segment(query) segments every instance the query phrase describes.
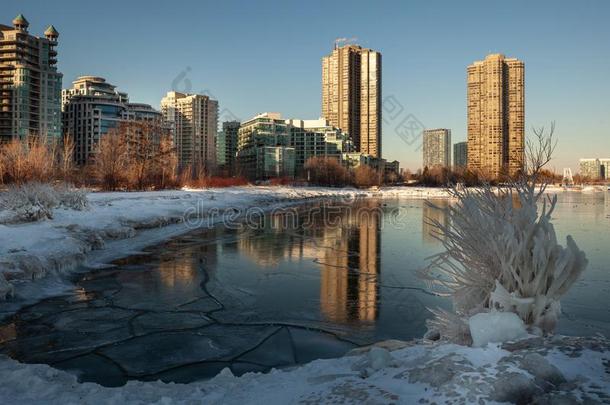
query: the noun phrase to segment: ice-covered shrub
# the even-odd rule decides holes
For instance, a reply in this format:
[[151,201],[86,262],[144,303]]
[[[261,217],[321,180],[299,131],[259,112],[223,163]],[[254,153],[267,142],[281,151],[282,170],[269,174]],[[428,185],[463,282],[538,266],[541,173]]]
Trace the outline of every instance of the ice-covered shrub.
[[86,190],[80,190],[67,185],[62,185],[54,187],[49,184],[33,182],[20,185],[11,185],[6,192],[0,194],[0,210],[4,210],[10,213],[9,217],[4,214],[3,218],[8,218],[8,222],[31,222],[53,218],[53,210],[60,206],[71,209],[78,210],[88,209],[88,202]]
[[[451,296],[457,317],[468,317],[492,308],[516,313],[527,326],[538,328],[544,333],[552,332],[560,312],[559,298],[564,295],[586,267],[587,261],[583,252],[579,250],[572,238],[568,235],[566,248],[558,244],[551,218],[557,196],[545,198],[532,184],[517,181],[513,186],[496,190],[488,186],[480,189],[451,189],[457,203],[446,207],[434,207],[446,211],[449,221],[442,223],[433,219],[427,219],[435,229],[446,251],[433,257],[430,266],[423,271],[424,278],[437,287],[439,292]],[[457,320],[441,314],[440,320],[432,321],[431,326],[445,329],[445,337],[460,338],[455,329],[463,331],[463,325],[456,325]],[[543,199],[539,210],[538,202]]]
[[85,210],[89,208],[89,202],[87,196],[87,190],[77,188],[72,185],[68,184],[63,184],[55,188],[59,202],[60,206],[67,208],[80,211]]
[[53,210],[59,203],[56,192],[50,185],[42,183],[29,183],[18,186],[10,186],[7,191],[0,196],[0,208],[13,212],[15,221],[20,222],[28,222],[37,221],[43,219],[52,219],[53,215]]
[[426,219],[432,226],[445,251],[432,257],[430,265],[420,273],[438,292],[451,297],[455,313],[439,310],[433,310],[435,317],[427,326],[440,332],[442,338],[461,343],[469,343],[467,320],[475,314],[495,310],[516,313],[532,332],[548,333],[553,331],[560,313],[560,299],[578,278],[587,265],[585,254],[577,246],[571,236],[567,237],[565,248],[558,243],[551,218],[558,198],[544,195],[545,186],[537,181],[540,170],[549,159],[553,148],[550,140],[539,135],[540,148],[531,150],[532,160],[531,171],[510,182],[508,186],[499,188],[487,186],[476,189],[453,187],[449,190],[457,202],[447,207],[431,207],[445,211],[449,221],[440,222],[434,219]]

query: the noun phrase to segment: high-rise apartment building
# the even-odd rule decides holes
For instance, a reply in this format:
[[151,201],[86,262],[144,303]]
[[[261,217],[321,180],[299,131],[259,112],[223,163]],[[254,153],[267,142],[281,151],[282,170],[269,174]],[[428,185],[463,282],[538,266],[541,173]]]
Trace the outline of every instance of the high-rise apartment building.
[[610,179],[610,158],[584,158],[579,160],[580,166],[580,176],[587,177],[593,180]]
[[240,121],[228,121],[223,122],[222,129],[218,134],[216,143],[217,159],[217,168],[226,175],[231,175],[235,173],[235,168],[238,133],[240,126]]
[[335,126],[348,133],[358,151],[376,157],[381,157],[382,151],[381,147],[382,91],[382,62],[381,53],[355,45],[347,45],[335,48],[332,53],[322,58],[322,116]]
[[467,158],[468,154],[467,147],[467,142],[458,142],[453,145],[453,169],[465,169],[467,166]]
[[113,129],[118,128],[120,124],[130,122],[148,122],[159,137],[167,131],[162,119],[162,115],[148,104],[130,103],[127,93],[118,91],[115,86],[109,83],[103,77],[89,76],[81,76],[74,81],[72,87],[61,91],[63,126],[64,135],[71,137],[74,141],[74,154],[75,162],[80,165],[87,164],[96,153],[99,142],[103,136]]
[[331,125],[328,120],[322,118],[315,120],[309,120],[291,119],[285,121],[289,126],[289,146],[295,148],[295,170],[297,175],[300,174],[307,160],[314,157],[325,157],[336,158],[339,162],[343,153],[347,153],[351,151],[353,147],[352,143],[348,135],[336,127]]
[[315,120],[289,119],[283,120],[280,113],[262,113],[241,124],[239,130],[237,152],[237,161],[240,173],[252,179],[266,179],[272,177],[303,175],[303,168],[308,159],[315,157],[329,157],[341,162],[343,155],[353,150],[353,145],[348,135],[322,118]]
[[187,94],[171,91],[161,100],[161,110],[166,121],[171,125],[180,168],[201,165],[205,170],[212,171],[216,169],[216,152],[215,141],[217,136],[218,108],[218,102],[205,95],[193,94]]
[[525,69],[523,62],[515,58],[507,58],[501,54],[490,54],[482,61],[477,61],[467,67],[468,139],[468,168],[494,178],[504,174],[513,175],[523,167],[524,151],[525,95],[524,87]]
[[430,129],[423,132],[423,167],[432,168],[436,166],[441,167],[450,167],[451,161],[451,131],[448,129]]
[[289,146],[290,138],[290,130],[289,126],[279,113],[262,113],[241,124],[238,134],[237,155],[237,164],[239,173],[252,180],[261,180],[276,177],[294,177],[295,171],[295,149]]
[[61,106],[60,101],[62,74],[57,71],[57,47],[59,34],[51,24],[44,33],[44,38],[33,36],[28,33],[29,23],[23,15],[19,15],[12,21],[13,27],[0,25],[0,142],[7,142],[14,138],[22,139],[31,136],[41,137],[48,140],[61,137]]

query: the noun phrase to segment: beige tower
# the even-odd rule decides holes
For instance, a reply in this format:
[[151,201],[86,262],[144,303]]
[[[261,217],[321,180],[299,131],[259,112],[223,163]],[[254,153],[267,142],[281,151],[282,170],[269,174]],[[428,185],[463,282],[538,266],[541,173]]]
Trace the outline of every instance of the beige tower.
[[522,168],[524,156],[524,123],[525,119],[524,92],[524,63],[516,58],[507,58],[501,54],[490,54],[482,61],[476,61],[467,68],[468,116],[468,168],[477,171],[494,178],[504,174],[513,175]]
[[330,121],[331,125],[338,127],[350,135],[356,148],[360,152],[381,158],[381,70],[382,66],[381,53],[354,45],[347,45],[342,47],[337,47],[328,55],[322,58],[322,116]]
[[161,101],[161,110],[165,120],[172,126],[174,140],[177,150],[179,165],[182,168],[201,165],[208,171],[214,171],[216,164],[216,155],[215,140],[217,133],[218,109],[218,102],[205,95],[193,94],[185,94],[171,91]]
[[33,36],[28,32],[29,22],[21,13],[12,22],[14,26],[0,25],[0,142],[8,142],[15,138],[24,139],[32,135],[49,141],[61,139],[61,91],[62,75],[57,69],[57,49],[59,33],[52,25],[45,30],[44,37]]

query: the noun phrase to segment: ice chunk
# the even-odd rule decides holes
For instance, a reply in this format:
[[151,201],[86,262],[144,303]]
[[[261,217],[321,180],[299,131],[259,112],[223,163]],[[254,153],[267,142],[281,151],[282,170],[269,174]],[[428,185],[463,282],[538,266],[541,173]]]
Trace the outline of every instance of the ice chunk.
[[376,347],[372,347],[368,354],[369,359],[371,367],[375,370],[378,370],[395,365],[395,360],[388,350],[382,348]]
[[14,292],[12,284],[11,284],[5,280],[4,274],[0,273],[0,301],[5,300],[13,295]]
[[388,350],[380,347],[373,346],[368,352],[352,365],[352,371],[360,371],[361,377],[369,377],[377,371],[390,367],[396,367],[398,364],[396,360]]
[[474,348],[486,346],[489,342],[499,343],[507,341],[519,339],[527,336],[527,332],[524,323],[515,313],[509,312],[492,311],[488,313],[480,313],[473,316],[469,319],[469,326]]

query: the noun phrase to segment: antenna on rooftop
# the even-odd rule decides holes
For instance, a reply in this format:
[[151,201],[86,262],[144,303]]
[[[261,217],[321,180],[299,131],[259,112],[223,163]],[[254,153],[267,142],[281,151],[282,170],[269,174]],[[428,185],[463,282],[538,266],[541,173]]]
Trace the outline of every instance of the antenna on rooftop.
[[348,38],[343,37],[341,38],[336,38],[334,42],[334,48],[336,49],[341,46],[344,45],[353,44],[358,41],[356,37]]

